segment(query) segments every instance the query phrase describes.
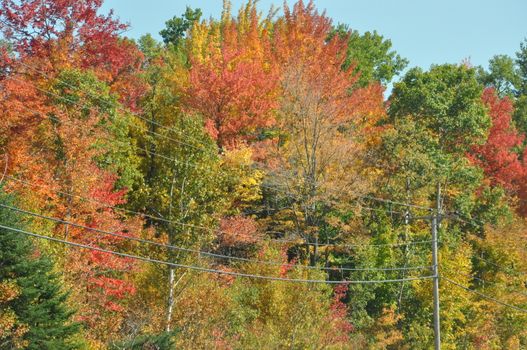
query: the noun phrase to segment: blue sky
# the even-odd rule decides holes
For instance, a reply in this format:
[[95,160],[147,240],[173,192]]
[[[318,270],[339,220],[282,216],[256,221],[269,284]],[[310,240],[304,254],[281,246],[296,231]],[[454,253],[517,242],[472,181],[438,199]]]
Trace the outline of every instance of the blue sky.
[[[475,65],[487,65],[488,59],[497,54],[513,55],[518,50],[520,42],[527,37],[527,0],[336,0],[315,0],[318,9],[325,9],[327,14],[336,23],[344,23],[361,32],[376,30],[382,35],[392,40],[393,46],[398,53],[410,60],[410,66],[419,66],[426,68],[435,63],[458,63],[467,57]],[[205,17],[219,17],[222,6],[222,0],[105,0],[104,10],[112,8],[120,19],[131,24],[132,28],[126,35],[137,38],[146,33],[150,33],[159,38],[158,33],[164,26],[164,22],[175,15],[180,15],[184,12],[186,5],[203,9]],[[259,8],[266,13],[272,3],[280,7],[283,2],[279,0],[259,0]],[[233,8],[236,12],[243,0],[233,0]]]

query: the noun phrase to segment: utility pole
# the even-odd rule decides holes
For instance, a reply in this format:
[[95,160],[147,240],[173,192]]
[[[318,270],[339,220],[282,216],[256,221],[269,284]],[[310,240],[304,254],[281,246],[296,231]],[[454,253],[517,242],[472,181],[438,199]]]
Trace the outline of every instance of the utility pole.
[[440,327],[440,315],[439,292],[439,280],[438,257],[438,228],[441,215],[440,213],[441,209],[441,200],[440,183],[437,184],[436,205],[436,212],[432,214],[431,218],[432,242],[433,285],[434,308],[433,311],[434,335],[434,345],[435,350],[441,350]]

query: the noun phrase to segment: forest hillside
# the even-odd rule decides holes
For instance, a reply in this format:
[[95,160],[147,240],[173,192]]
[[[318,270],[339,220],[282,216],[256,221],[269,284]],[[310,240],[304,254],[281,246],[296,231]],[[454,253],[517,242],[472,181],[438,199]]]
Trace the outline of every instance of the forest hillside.
[[346,24],[336,24],[310,1],[267,11],[250,0],[237,10],[226,0],[222,12],[207,20],[196,7],[167,21],[159,41],[147,34],[136,40],[126,37],[128,26],[101,10],[102,0],[0,0],[0,349],[430,349],[434,347],[434,286],[437,282],[442,349],[527,349],[527,43],[519,43],[516,57],[496,55],[485,69],[468,62],[432,65],[429,69],[408,66],[408,60],[398,54],[389,39],[376,32],[359,33]]

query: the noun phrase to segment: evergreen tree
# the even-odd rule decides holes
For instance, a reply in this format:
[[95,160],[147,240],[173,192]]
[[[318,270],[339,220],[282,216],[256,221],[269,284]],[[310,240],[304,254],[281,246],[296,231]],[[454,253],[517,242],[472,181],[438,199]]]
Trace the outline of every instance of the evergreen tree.
[[[51,272],[52,264],[50,260],[43,256],[34,254],[34,248],[29,238],[21,233],[6,229],[0,229],[0,327],[0,349],[15,349],[19,348],[34,349],[50,349],[57,350],[78,348],[78,344],[73,340],[73,336],[79,331],[79,325],[70,320],[73,313],[65,304],[67,295],[61,291],[56,275]],[[22,218],[14,212],[5,208],[0,208],[0,224],[19,229],[24,229]],[[7,205],[12,205],[13,199],[0,188],[0,203]]]

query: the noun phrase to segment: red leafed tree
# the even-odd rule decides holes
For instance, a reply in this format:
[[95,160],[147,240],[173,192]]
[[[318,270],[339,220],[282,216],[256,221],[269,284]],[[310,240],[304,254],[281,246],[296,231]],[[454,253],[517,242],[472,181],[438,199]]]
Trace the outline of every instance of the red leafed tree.
[[[255,6],[248,11],[240,11],[249,18],[230,19],[230,14],[225,15],[221,24],[221,33],[210,34],[205,57],[191,54],[191,66],[186,102],[191,110],[204,116],[207,130],[217,141],[219,147],[232,148],[240,142],[254,140],[259,130],[270,126],[274,123],[273,110],[276,106],[277,76],[273,67],[266,61],[269,57],[268,35],[260,26]],[[196,35],[191,35],[190,40],[197,40]],[[211,27],[219,25],[210,22]]]
[[[107,15],[97,14],[103,0],[0,0],[0,31],[19,56],[19,60],[30,66],[19,66],[18,69],[29,70],[28,74],[36,75],[41,72],[53,76],[63,69],[74,67],[94,70],[99,78],[108,83],[128,107],[135,108],[138,100],[144,92],[146,85],[137,77],[144,57],[131,41],[118,37],[128,27],[114,18],[112,12]],[[42,76],[36,80],[43,80]]]
[[349,342],[349,336],[355,327],[348,321],[347,316],[348,309],[344,301],[349,288],[349,286],[345,284],[335,286],[333,299],[331,305],[331,315],[327,321],[333,324],[332,332],[326,335],[332,342],[336,343],[340,342],[344,343]]
[[[134,260],[98,251],[82,250],[72,250],[67,258],[67,265],[70,270],[68,277],[74,286],[74,297],[83,296],[84,302],[78,306],[77,317],[81,320],[100,338],[104,339],[119,328],[121,319],[124,315],[125,309],[121,301],[135,293],[135,288],[132,282],[124,276],[129,272],[134,271]],[[104,174],[99,171],[100,175],[98,184],[94,184],[90,197],[98,202],[81,206],[78,202],[70,203],[71,207],[63,209],[76,222],[81,222],[88,227],[113,232],[123,236],[133,236],[141,227],[140,222],[124,222],[118,219],[117,213],[108,207],[124,202],[124,191],[115,192],[114,188],[115,176]],[[70,227],[67,233],[70,240],[92,246],[113,250],[121,250],[131,244],[124,238],[107,235],[84,229]]]
[[239,216],[222,218],[220,222],[220,227],[219,236],[221,244],[225,246],[247,245],[256,243],[260,241],[262,237],[258,232],[258,229],[256,223],[253,218]]
[[527,185],[525,184],[527,176],[527,167],[525,162],[527,154],[527,149],[523,151],[524,153],[522,157],[517,153],[523,143],[524,135],[519,134],[511,123],[512,119],[513,105],[508,97],[499,98],[493,88],[486,88],[483,94],[482,98],[489,111],[492,120],[492,124],[487,141],[482,145],[474,146],[469,157],[473,163],[481,167],[492,184],[501,186],[511,193],[518,196],[520,201],[519,212],[523,215],[527,214]]
[[[26,207],[90,227],[129,235],[136,234],[141,228],[141,223],[125,219],[109,207],[124,203],[126,190],[115,190],[116,175],[100,167],[97,161],[106,151],[95,145],[102,140],[112,139],[113,134],[100,123],[109,117],[98,108],[86,109],[95,99],[71,88],[71,93],[79,93],[78,105],[70,106],[56,95],[48,93],[63,70],[74,68],[93,71],[99,79],[107,83],[126,106],[133,108],[145,89],[138,77],[142,56],[133,43],[117,35],[127,27],[111,17],[97,14],[102,0],[22,0],[18,1],[0,0],[0,30],[14,52],[0,67],[1,90],[0,105],[0,144],[9,155],[9,173],[23,182],[9,181],[9,189],[22,195]],[[86,323],[93,338],[105,339],[120,327],[120,321],[124,314],[123,301],[135,288],[126,275],[135,268],[129,259],[87,250],[70,249],[58,256],[58,261],[63,265],[66,283],[72,290],[71,298],[77,303],[78,317]],[[131,245],[127,240],[68,225],[58,225],[50,232],[54,236],[93,246],[114,250],[124,250]],[[2,48],[3,56],[8,53]],[[44,226],[49,231],[49,223]]]
[[481,166],[493,184],[498,184],[511,191],[516,191],[525,174],[525,170],[524,166],[515,150],[522,145],[524,137],[516,131],[511,123],[512,119],[513,106],[508,96],[500,99],[492,88],[487,88],[482,95],[482,99],[489,111],[492,120],[492,124],[487,141],[482,145],[474,146],[470,158],[475,164]]

